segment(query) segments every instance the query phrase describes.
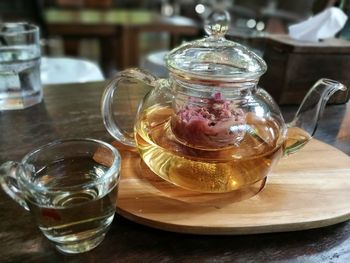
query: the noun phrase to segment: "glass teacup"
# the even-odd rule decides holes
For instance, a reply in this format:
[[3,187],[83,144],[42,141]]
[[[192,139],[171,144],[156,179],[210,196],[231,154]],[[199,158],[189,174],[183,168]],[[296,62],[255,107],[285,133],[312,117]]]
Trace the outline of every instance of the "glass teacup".
[[73,139],[52,142],[30,152],[19,162],[6,162],[1,166],[0,183],[5,192],[26,209],[30,211],[38,226],[45,236],[54,243],[57,249],[66,253],[79,253],[91,250],[101,243],[108,229],[114,218],[118,188],[121,157],[117,150],[110,145],[101,141],[90,139]]

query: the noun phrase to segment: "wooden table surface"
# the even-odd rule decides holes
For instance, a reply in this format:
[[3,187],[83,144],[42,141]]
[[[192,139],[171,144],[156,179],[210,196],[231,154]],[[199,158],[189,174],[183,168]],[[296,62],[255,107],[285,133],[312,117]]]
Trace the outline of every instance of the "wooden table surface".
[[[117,215],[104,241],[95,249],[84,254],[69,256],[59,253],[43,236],[33,222],[30,215],[0,190],[0,262],[164,262],[335,262],[350,262],[350,221],[324,228],[305,231],[268,234],[233,236],[197,235],[173,233],[154,229],[131,222]],[[104,83],[96,83],[49,86],[44,88],[44,102],[25,110],[15,111],[0,111],[0,162],[11,160],[20,160],[29,150],[59,138],[88,137],[105,140],[109,143],[113,140],[104,127],[100,113],[100,100]],[[350,103],[346,104],[327,106],[315,137],[340,149],[350,156]],[[133,107],[144,91],[126,90],[119,93],[125,108]],[[288,120],[296,107],[284,107],[283,111]],[[126,123],[132,119],[129,112],[123,111]]]

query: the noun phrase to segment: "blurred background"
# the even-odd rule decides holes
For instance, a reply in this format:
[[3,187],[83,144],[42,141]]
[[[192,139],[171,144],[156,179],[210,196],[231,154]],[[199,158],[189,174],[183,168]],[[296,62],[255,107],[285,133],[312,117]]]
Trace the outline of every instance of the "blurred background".
[[231,14],[231,26],[228,33],[228,37],[257,49],[257,52],[264,52],[263,47],[254,47],[252,39],[264,37],[269,34],[287,34],[288,26],[303,20],[310,16],[319,12],[330,6],[338,6],[347,11],[347,1],[321,0],[295,0],[291,1],[279,0],[206,0],[195,1],[189,0],[96,0],[0,0],[0,21],[30,21],[40,26],[41,30],[43,52],[45,56],[58,57],[69,57],[85,59],[94,62],[102,71],[105,77],[109,77],[119,70],[134,66],[139,66],[151,68],[159,66],[165,53],[169,50],[183,42],[204,36],[203,21],[213,8],[223,8]]

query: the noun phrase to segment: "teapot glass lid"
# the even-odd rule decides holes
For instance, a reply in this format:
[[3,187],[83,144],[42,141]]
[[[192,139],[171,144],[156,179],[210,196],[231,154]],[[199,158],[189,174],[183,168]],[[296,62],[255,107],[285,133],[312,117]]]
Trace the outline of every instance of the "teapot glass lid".
[[166,58],[166,63],[169,70],[173,73],[201,79],[215,79],[229,81],[244,81],[258,79],[267,69],[266,63],[263,59],[246,47],[236,42],[225,39],[224,35],[226,34],[230,23],[230,17],[227,11],[214,11],[208,17],[205,22],[205,31],[209,36],[195,41],[186,43],[170,51]]

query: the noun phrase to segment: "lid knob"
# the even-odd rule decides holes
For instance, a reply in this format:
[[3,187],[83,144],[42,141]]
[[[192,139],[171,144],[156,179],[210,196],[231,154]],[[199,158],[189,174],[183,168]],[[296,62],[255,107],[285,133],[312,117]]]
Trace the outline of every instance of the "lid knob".
[[213,10],[208,16],[205,21],[204,26],[204,28],[206,32],[209,36],[219,37],[223,37],[226,33],[228,30],[230,24],[231,18],[230,20],[230,15],[227,11],[221,10]]

